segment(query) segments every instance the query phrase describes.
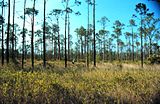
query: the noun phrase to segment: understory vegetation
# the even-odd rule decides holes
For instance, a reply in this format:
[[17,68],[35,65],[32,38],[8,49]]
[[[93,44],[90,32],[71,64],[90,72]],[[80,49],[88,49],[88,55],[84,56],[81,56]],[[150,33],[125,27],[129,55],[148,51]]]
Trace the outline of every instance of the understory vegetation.
[[47,62],[47,68],[45,69],[38,67],[42,62],[40,62],[36,62],[37,66],[35,66],[35,70],[33,72],[29,71],[29,68],[25,70],[15,70],[19,68],[12,64],[6,66],[0,67],[0,103],[4,103],[9,104],[7,103],[19,104],[24,103],[31,104],[29,103],[36,104],[43,104],[47,103],[58,104],[101,104],[105,103],[114,104],[131,104],[129,103],[136,104],[148,104],[146,103],[154,104],[160,102],[160,69],[159,65],[145,65],[142,70],[139,65],[135,64],[122,64],[106,63],[98,64],[96,68],[92,67],[88,69],[85,68],[82,63],[68,64],[71,66],[68,68],[62,68],[63,64],[62,62]]

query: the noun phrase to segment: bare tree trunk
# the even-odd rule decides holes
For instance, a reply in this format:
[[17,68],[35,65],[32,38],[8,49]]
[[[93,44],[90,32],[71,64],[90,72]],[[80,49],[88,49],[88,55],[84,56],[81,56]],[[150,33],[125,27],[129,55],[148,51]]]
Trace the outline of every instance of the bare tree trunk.
[[[61,49],[62,55],[63,56],[64,56],[64,47],[62,42],[61,46],[62,50]],[[62,57],[62,58],[63,58],[64,57]]]
[[[65,68],[67,68],[67,35],[66,37],[67,33],[67,12],[66,10],[65,19]],[[67,0],[66,9],[67,11],[68,5],[68,0]]]
[[131,55],[132,57],[131,52],[131,41],[129,36],[129,60],[132,60]]
[[10,0],[8,0],[8,21],[7,34],[7,45],[6,54],[7,64],[9,64],[9,42],[10,28]]
[[136,52],[136,60],[139,60],[138,55],[138,47],[137,45]]
[[150,36],[149,39],[149,58],[152,54],[152,40]]
[[81,44],[81,59],[83,59],[83,40],[82,36],[80,36]]
[[14,50],[14,37],[15,39],[14,30],[15,32],[14,28],[15,30],[14,26],[15,28],[14,24],[15,20],[14,22],[15,16],[15,0],[13,2],[13,24],[12,37],[12,61],[14,62],[15,61]]
[[[4,26],[2,21],[2,67],[4,64]],[[2,2],[2,18],[3,16],[3,12],[4,4],[4,0]]]
[[94,67],[96,67],[96,38],[95,35],[96,37],[95,28],[95,0],[93,0],[93,28],[94,42]]
[[132,28],[132,61],[134,61],[134,38],[133,27]]
[[42,41],[41,44],[41,59],[43,59],[43,51],[42,53],[43,48]]
[[52,54],[52,60],[54,57],[54,47],[53,49],[54,45],[53,47],[54,43],[53,41],[54,41],[53,35],[54,36],[52,32],[52,52],[51,50]]
[[119,60],[119,48],[118,37],[117,40],[117,60]]
[[[60,34],[58,29],[58,59],[61,60],[61,56],[60,47]],[[57,24],[59,28],[59,21],[57,17]]]
[[88,30],[90,30],[89,25],[89,19],[90,21],[89,14],[90,14],[89,11],[90,13],[89,8],[89,1],[88,4],[88,26],[87,37],[86,41],[87,49],[87,58],[86,56],[87,59],[86,60],[87,64],[86,62],[88,69],[89,67],[89,48],[88,39],[90,31]]
[[69,14],[68,12],[68,14],[68,60],[70,60],[70,22],[69,17],[70,19]]
[[55,37],[54,44],[54,60],[58,59],[57,58],[57,54],[55,53],[57,53],[56,46],[57,46],[56,42],[56,38]]
[[25,18],[26,4],[26,0],[24,0],[24,14],[23,25],[23,29],[22,42],[22,70],[24,67],[24,61],[25,47]]
[[141,66],[143,69],[143,42],[142,29],[142,15],[141,18],[141,31],[140,29],[141,33],[140,31],[141,43]]
[[104,40],[103,45],[103,49],[104,47],[103,54],[103,63],[105,60],[105,37],[104,35],[104,39],[103,42]]
[[87,35],[86,37],[87,34],[85,32],[84,37],[84,44],[83,42],[84,46],[83,44],[84,48],[84,60],[86,60],[87,55],[87,51],[86,53],[87,49],[86,42],[87,44],[86,40],[87,42]]
[[15,43],[14,47],[15,53],[15,57],[17,57],[17,53],[16,55],[17,52],[17,48],[16,50],[17,46],[16,48],[17,44],[16,45],[17,41],[16,38],[17,30],[15,26],[15,34],[14,45]]
[[32,72],[34,69],[34,27],[35,13],[35,0],[34,0],[33,7],[33,12],[32,25],[32,29],[31,42],[31,54],[32,68]]
[[45,37],[46,39],[45,35],[46,29],[45,30],[46,26],[45,28],[46,18],[46,12],[45,14],[46,10],[46,0],[44,0],[44,21],[43,34],[43,67],[46,68],[46,46]]

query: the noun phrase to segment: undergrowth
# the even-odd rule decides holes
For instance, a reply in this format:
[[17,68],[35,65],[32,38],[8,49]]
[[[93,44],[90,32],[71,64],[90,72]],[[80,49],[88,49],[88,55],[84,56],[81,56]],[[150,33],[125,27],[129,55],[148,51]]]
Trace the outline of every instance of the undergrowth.
[[[43,104],[47,103],[58,104],[66,103],[64,104],[101,104],[105,103],[114,104],[112,103],[119,104],[131,104],[129,103],[138,104],[148,104],[146,103],[154,104],[160,102],[160,70],[142,69],[125,68],[122,64],[122,69],[118,70],[115,69],[120,66],[112,65],[108,64],[108,68],[93,68],[89,70],[85,70],[85,68],[80,67],[74,67],[66,69],[56,69],[57,67],[53,64],[54,68],[50,68],[43,70],[38,70],[31,72],[32,71],[14,70],[17,68],[12,65],[8,66],[1,66],[0,75],[0,103],[8,103],[19,104],[24,103]],[[109,68],[115,68],[114,70]]]

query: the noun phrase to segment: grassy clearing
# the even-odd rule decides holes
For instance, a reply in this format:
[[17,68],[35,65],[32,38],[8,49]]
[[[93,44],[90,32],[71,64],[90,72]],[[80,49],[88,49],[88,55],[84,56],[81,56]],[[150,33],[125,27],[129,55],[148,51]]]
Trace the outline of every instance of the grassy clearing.
[[[70,103],[79,104],[83,103],[85,104],[92,103],[90,104],[117,103],[126,103],[130,104],[131,103],[138,104],[155,103],[160,102],[160,73],[159,66],[155,65],[154,66],[146,65],[144,69],[140,69],[140,66],[136,65],[126,64],[112,64],[108,63],[104,64],[98,64],[97,68],[92,68],[89,70],[84,69],[83,65],[77,63],[75,66],[70,65],[70,69],[66,69],[58,67],[61,63],[51,63],[47,63],[55,68],[49,68],[49,66],[47,70],[38,70],[33,72],[33,73],[25,71],[17,71],[13,65],[9,67],[1,67],[0,74],[0,103],[36,103],[34,104],[43,103],[55,103],[55,104],[59,103],[63,103],[72,104]],[[41,63],[36,64],[40,65]]]

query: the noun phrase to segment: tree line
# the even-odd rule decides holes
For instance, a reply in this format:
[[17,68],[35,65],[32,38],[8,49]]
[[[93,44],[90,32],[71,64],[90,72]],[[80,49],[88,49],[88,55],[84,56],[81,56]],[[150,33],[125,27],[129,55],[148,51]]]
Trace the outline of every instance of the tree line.
[[[141,66],[143,67],[144,60],[150,57],[154,54],[158,54],[159,50],[160,28],[159,24],[160,18],[155,18],[154,12],[150,12],[146,5],[143,3],[138,3],[135,7],[135,13],[132,17],[128,22],[128,24],[123,24],[120,20],[116,20],[111,27],[113,28],[113,31],[107,30],[107,25],[110,21],[105,15],[97,21],[95,20],[96,12],[96,5],[95,0],[86,0],[87,12],[87,29],[83,26],[79,27],[75,29],[75,34],[77,35],[77,39],[75,43],[75,50],[73,46],[72,36],[70,32],[70,14],[81,15],[80,11],[75,11],[70,5],[70,0],[62,0],[62,2],[65,6],[65,9],[54,9],[46,16],[46,0],[43,1],[43,21],[41,24],[42,28],[35,31],[35,17],[40,11],[36,7],[36,0],[32,1],[32,7],[26,9],[26,3],[31,1],[24,0],[23,11],[23,15],[19,18],[23,20],[23,25],[21,29],[19,24],[15,22],[16,0],[13,0],[12,6],[10,0],[7,1],[3,0],[0,2],[2,13],[0,17],[1,31],[1,62],[3,66],[5,58],[7,64],[12,60],[13,62],[20,61],[23,69],[24,69],[25,60],[30,59],[33,71],[34,69],[34,59],[39,60],[43,59],[43,66],[45,69],[47,60],[65,60],[65,67],[67,67],[67,62],[70,61],[75,60],[78,62],[85,62],[88,68],[92,61],[94,66],[96,66],[97,61],[110,62],[115,60],[122,61],[133,61],[141,60]],[[65,21],[64,30],[64,34],[60,34],[59,18],[64,15],[64,23]],[[31,31],[26,28],[26,17],[30,17]],[[8,11],[8,21],[6,24],[4,17],[4,11],[6,7]],[[81,5],[81,1],[75,0],[73,5],[77,6]],[[96,25],[100,25],[101,29],[96,34]],[[12,23],[10,21],[11,17],[9,16],[13,12]],[[19,43],[20,40],[17,39],[21,37],[23,43]],[[28,35],[30,38],[30,43],[26,38]],[[126,28],[128,28],[127,32],[122,31]],[[90,24],[91,15],[93,20]],[[11,12],[11,5],[14,11]],[[49,45],[49,49],[45,48]],[[57,22],[53,22],[54,19]],[[5,38],[5,33],[7,35]]]

